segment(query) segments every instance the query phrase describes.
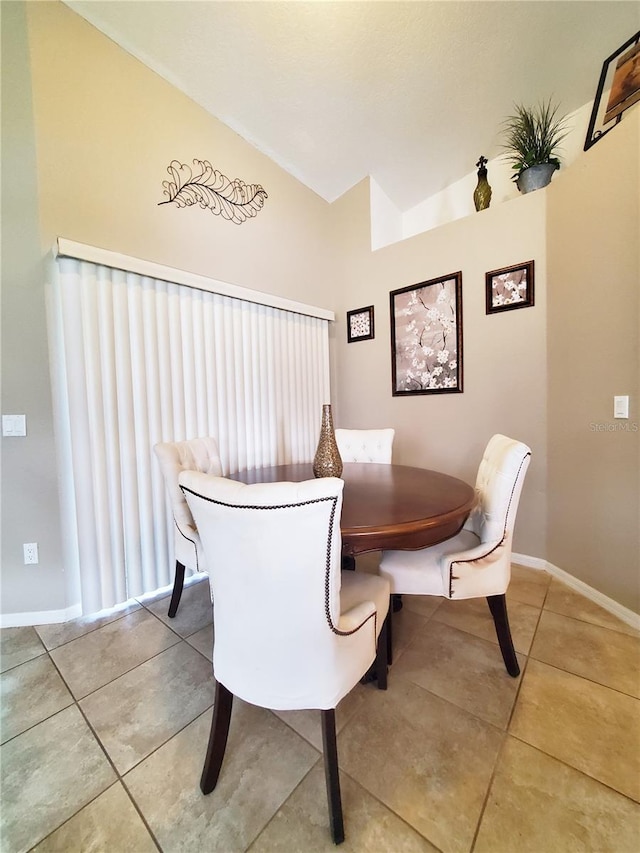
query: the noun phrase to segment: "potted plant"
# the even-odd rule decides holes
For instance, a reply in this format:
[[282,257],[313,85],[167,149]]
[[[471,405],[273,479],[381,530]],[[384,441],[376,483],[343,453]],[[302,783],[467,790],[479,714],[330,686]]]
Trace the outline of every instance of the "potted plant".
[[548,185],[555,170],[560,168],[557,148],[567,135],[566,117],[557,118],[558,105],[553,106],[549,100],[531,108],[515,104],[515,114],[508,117],[503,123],[505,134],[505,142],[503,148],[516,173],[513,178],[522,194]]

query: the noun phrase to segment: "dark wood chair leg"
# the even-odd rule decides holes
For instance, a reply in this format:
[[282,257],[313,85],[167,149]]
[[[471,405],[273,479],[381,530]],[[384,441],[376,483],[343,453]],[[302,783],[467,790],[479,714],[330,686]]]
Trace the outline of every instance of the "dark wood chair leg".
[[499,643],[505,665],[508,672],[512,677],[517,677],[520,673],[520,669],[513,644],[508,618],[506,604],[506,596],[504,595],[487,596],[487,600],[494,622]]
[[185,566],[176,560],[176,565],[174,585],[168,613],[169,618],[175,617],[181,597],[184,583],[185,571]]
[[233,694],[219,682],[216,682],[216,686],[213,715],[206,757],[200,781],[200,787],[203,794],[209,794],[216,786],[225,752],[229,729],[233,699]]
[[387,690],[388,660],[388,634],[391,614],[389,612],[384,620],[382,629],[378,638],[377,651],[375,666],[377,678],[378,689],[383,690]]
[[349,571],[356,571],[356,560],[354,556],[348,555],[343,554],[341,560],[341,566],[342,570]]
[[393,663],[393,614],[392,599],[390,596],[389,609],[387,616],[387,662],[389,666]]
[[321,713],[322,717],[322,733],[325,771],[331,833],[334,844],[341,844],[344,840],[344,828],[338,770],[338,764],[335,719],[335,709],[323,709]]

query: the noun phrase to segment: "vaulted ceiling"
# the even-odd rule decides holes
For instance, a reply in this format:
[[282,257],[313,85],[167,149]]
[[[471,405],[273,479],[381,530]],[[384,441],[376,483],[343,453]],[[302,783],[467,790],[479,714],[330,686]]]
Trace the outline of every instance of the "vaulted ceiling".
[[212,0],[66,0],[66,4],[329,202],[370,174],[401,210],[408,209],[473,170],[480,153],[490,158],[500,153],[500,124],[516,103],[530,104],[552,98],[566,114],[593,99],[603,61],[640,28],[640,3],[609,0],[588,3],[581,0],[464,0],[423,0],[391,2],[372,0],[255,0],[251,2]]

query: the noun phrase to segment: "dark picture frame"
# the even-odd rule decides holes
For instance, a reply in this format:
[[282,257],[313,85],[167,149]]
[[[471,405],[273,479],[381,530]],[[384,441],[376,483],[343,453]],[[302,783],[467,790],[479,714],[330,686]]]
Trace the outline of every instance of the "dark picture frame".
[[586,151],[602,138],[619,123],[625,110],[640,100],[640,30],[604,61],[599,80],[583,150]]
[[347,339],[348,343],[359,341],[374,339],[375,334],[374,321],[374,305],[352,310],[347,312]]
[[458,271],[447,275],[395,290],[390,293],[392,382],[392,396],[427,394],[461,393],[463,389],[462,285],[462,273]]
[[486,273],[485,281],[486,295],[486,310],[487,314],[534,306],[535,286],[534,261],[532,260],[520,264],[491,271]]

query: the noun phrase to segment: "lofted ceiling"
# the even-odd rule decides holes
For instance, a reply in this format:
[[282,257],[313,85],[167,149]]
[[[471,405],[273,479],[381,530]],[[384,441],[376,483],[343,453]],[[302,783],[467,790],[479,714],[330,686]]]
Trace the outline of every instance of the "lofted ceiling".
[[[551,97],[566,114],[593,100],[603,61],[640,28],[639,0],[536,0],[422,0],[386,2],[375,0],[252,0],[65,0],[66,4],[329,202],[370,174],[403,212],[472,171],[481,153],[490,158],[500,154],[500,123],[516,103],[532,104]],[[194,152],[194,156],[213,157],[213,153]]]

